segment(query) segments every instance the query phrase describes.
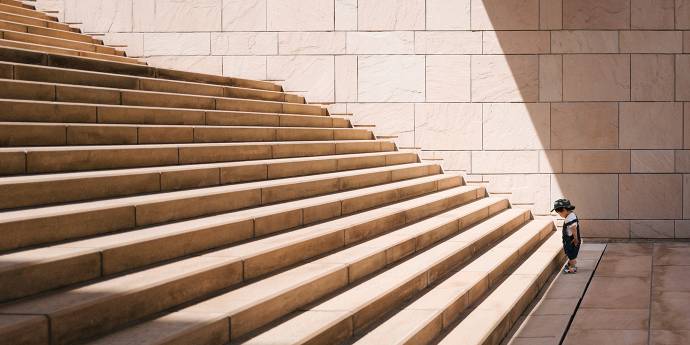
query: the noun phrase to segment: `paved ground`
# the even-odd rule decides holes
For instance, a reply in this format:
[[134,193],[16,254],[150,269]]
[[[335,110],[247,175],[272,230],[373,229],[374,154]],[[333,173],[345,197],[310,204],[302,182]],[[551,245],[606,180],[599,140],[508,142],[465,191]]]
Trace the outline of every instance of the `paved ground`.
[[558,344],[558,332],[567,326],[571,316],[566,313],[575,309],[578,291],[587,288],[563,341],[563,345],[690,345],[690,243],[614,243],[606,245],[603,255],[590,281],[587,285],[593,266],[590,261],[596,256],[596,250],[583,251],[581,269],[577,275],[559,275],[530,312],[525,321],[515,332],[509,344]]

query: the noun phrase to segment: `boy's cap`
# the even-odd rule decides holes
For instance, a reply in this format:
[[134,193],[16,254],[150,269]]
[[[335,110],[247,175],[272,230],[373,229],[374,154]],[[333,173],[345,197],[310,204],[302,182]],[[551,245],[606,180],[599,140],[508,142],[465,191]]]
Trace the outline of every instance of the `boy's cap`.
[[560,208],[563,208],[567,210],[574,210],[575,208],[568,199],[559,199],[554,202],[554,204],[553,209],[550,211],[553,211]]

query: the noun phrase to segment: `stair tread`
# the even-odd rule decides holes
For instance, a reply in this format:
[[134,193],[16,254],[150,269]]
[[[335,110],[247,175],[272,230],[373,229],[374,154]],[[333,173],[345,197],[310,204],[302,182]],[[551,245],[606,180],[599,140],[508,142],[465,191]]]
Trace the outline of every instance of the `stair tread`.
[[438,343],[441,344],[456,344],[461,338],[464,345],[481,344],[492,335],[492,333],[511,311],[513,306],[520,300],[535,283],[541,273],[545,271],[562,250],[560,234],[554,232],[546,241],[509,276],[480,304],[471,312]]
[[[458,234],[401,264],[375,276],[363,283],[313,307],[283,323],[276,326],[244,343],[248,344],[263,344],[270,339],[284,339],[290,342],[301,343],[312,339],[327,329],[369,306],[374,302],[380,300],[439,264],[469,247],[477,239],[474,233],[479,232],[489,233],[502,223],[508,221],[518,215],[523,217],[526,211],[516,210],[510,210],[495,216]],[[528,224],[513,233],[518,234],[526,233],[535,237],[535,233]],[[304,320],[315,313],[320,314],[318,318],[309,323]],[[516,241],[513,234],[501,242]],[[492,249],[475,260],[491,255]],[[423,285],[429,284],[424,281]]]
[[0,152],[25,152],[68,151],[73,150],[77,151],[90,150],[127,150],[165,148],[179,148],[208,147],[239,146],[268,145],[284,145],[307,144],[320,144],[327,143],[331,144],[344,143],[389,142],[385,140],[330,140],[326,141],[300,141],[282,142],[278,141],[264,142],[250,142],[228,143],[196,143],[174,144],[154,144],[132,145],[96,145],[74,146],[57,146],[35,147],[0,148]]
[[[488,277],[488,273],[495,269],[510,256],[515,254],[520,244],[524,244],[534,232],[542,229],[549,224],[542,220],[534,220],[524,226],[524,229],[533,231],[517,232],[509,237],[511,243],[506,239],[467,265],[461,270],[449,277],[422,296],[386,320],[380,325],[358,340],[355,344],[401,344],[409,341],[422,330],[427,327],[440,315],[451,308],[456,303],[470,292],[472,288]],[[454,313],[458,314],[462,310],[452,309]],[[453,320],[443,320],[445,324]],[[466,300],[463,304],[469,304]]]
[[282,158],[263,160],[215,163],[195,164],[155,167],[149,167],[125,169],[90,171],[61,173],[0,177],[0,186],[13,184],[34,183],[78,179],[132,175],[150,173],[159,173],[177,171],[216,168],[236,167],[249,165],[270,164],[279,164],[295,162],[328,160],[331,159],[341,159],[363,157],[371,157],[386,156],[390,155],[397,156],[409,155],[409,153],[395,151],[390,152],[377,152],[354,154],[333,155],[308,157]]
[[[219,215],[155,226],[113,234],[109,234],[89,239],[79,240],[33,249],[26,250],[0,256],[0,273],[7,277],[12,277],[12,273],[27,267],[43,265],[47,263],[83,257],[100,252],[102,257],[116,255],[133,255],[125,249],[141,245],[149,244],[156,241],[218,228],[224,226],[233,231],[233,225],[240,229],[236,230],[240,235],[228,242],[220,238],[205,247],[192,247],[192,251],[199,251],[243,240],[241,228],[247,221],[257,223],[267,217],[307,209],[320,205],[351,200],[367,195],[371,196],[384,191],[400,190],[417,185],[452,178],[446,175],[431,175],[387,184],[292,201],[249,209],[230,212]],[[167,252],[163,255],[159,252],[157,256],[140,259],[134,264],[130,263],[127,268],[133,268],[166,259],[172,255],[174,257],[191,253],[189,248],[182,252],[177,248],[166,247]],[[99,275],[109,275],[116,269],[103,266],[99,271]],[[247,238],[262,236],[255,229],[254,234],[248,233]],[[314,222],[305,219],[299,224],[306,226]],[[282,229],[286,229],[296,226],[288,223]],[[24,281],[13,279],[14,283],[22,285]],[[401,202],[405,199],[393,199],[388,202]],[[125,250],[118,254],[117,250]],[[321,218],[326,221],[331,218]]]
[[12,40],[21,42],[37,44],[75,50],[79,50],[91,52],[99,52],[103,54],[113,55],[117,55],[117,50],[114,48],[90,42],[85,42],[67,39],[65,38],[41,35],[33,33],[10,30],[0,28],[0,36],[8,40]]
[[108,208],[156,203],[173,200],[187,199],[197,197],[259,188],[261,189],[284,185],[289,185],[319,180],[361,175],[378,172],[398,170],[413,167],[432,166],[432,163],[412,163],[399,165],[322,174],[287,178],[274,180],[253,182],[229,185],[160,193],[95,201],[80,203],[34,208],[23,210],[0,212],[3,217],[0,223],[11,222],[33,218],[38,215],[47,216],[52,216],[75,212],[86,212]]
[[[141,295],[152,289],[165,288],[166,284],[185,278],[193,278],[217,269],[228,270],[219,284],[223,288],[238,284],[242,279],[242,265],[247,265],[247,260],[284,247],[285,243],[271,237],[229,248],[243,247],[252,244],[252,251],[238,256],[226,249],[171,263],[97,283],[13,304],[0,308],[0,313],[43,314],[51,315],[53,329],[57,332],[65,332],[71,327],[63,326],[61,322],[69,323],[70,314],[78,313],[81,309],[97,310],[106,303],[117,303],[122,306],[122,297],[128,295]],[[397,212],[402,212],[405,208],[422,207],[434,198],[438,199],[452,196],[442,192],[403,202],[396,206]],[[292,232],[301,232],[301,241],[306,241],[313,237],[314,228],[323,233],[322,237],[330,232],[337,231],[319,224],[314,226],[312,230],[299,229]],[[461,187],[456,193],[473,189],[476,187]],[[379,210],[371,210],[371,217],[377,218]],[[296,237],[291,233],[276,235],[278,237]],[[266,246],[257,248],[253,243],[263,242]],[[131,304],[122,307],[123,309],[139,307]],[[363,217],[367,212],[349,217]],[[276,265],[284,267],[285,263],[279,263]],[[176,293],[169,297],[174,300]],[[65,322],[60,317],[68,317]],[[319,250],[328,252],[328,248]],[[180,303],[185,301],[176,301],[172,303]],[[170,307],[166,305],[157,308]],[[77,328],[84,327],[80,324]]]
[[[75,121],[57,121],[65,123],[95,123],[128,124],[122,121],[124,117],[129,121],[136,121],[132,114],[117,117],[117,120],[110,118],[107,113],[134,111],[140,112],[144,116],[151,116],[152,112],[165,113],[165,118],[156,120],[165,120],[175,113],[185,116],[193,117],[193,119],[184,119],[176,121],[184,121],[202,125],[211,122],[203,117],[219,116],[224,115],[238,117],[259,117],[263,120],[257,122],[263,125],[264,123],[277,124],[284,122],[292,123],[294,121],[314,119],[322,121],[327,120],[333,123],[349,123],[349,121],[322,115],[275,113],[206,109],[153,107],[126,105],[114,105],[43,101],[31,101],[16,99],[6,99],[0,98],[0,104],[10,107],[24,107],[23,110],[14,110],[22,114],[19,118],[15,115],[15,119],[30,123],[55,122],[54,120],[48,121],[39,121],[29,118],[30,111],[25,108],[31,104],[40,107],[39,113],[54,112],[68,117],[70,113],[85,113],[85,116],[76,116]],[[74,109],[71,111],[67,110],[61,111],[54,107],[61,107],[65,109]],[[134,124],[146,124],[138,122],[130,122]],[[278,121],[282,119],[287,121]]]
[[[278,96],[281,95],[299,96],[280,91],[263,90],[237,86],[221,85],[179,80],[171,80],[141,76],[135,76],[104,72],[90,71],[68,68],[55,67],[8,62],[0,62],[0,65],[11,66],[15,66],[21,69],[21,74],[15,73],[14,79],[23,81],[44,82],[51,82],[52,80],[61,80],[57,84],[66,85],[78,85],[98,87],[106,87],[128,89],[136,89],[152,91],[151,88],[160,88],[172,86],[176,86],[195,87],[197,93],[189,93],[193,95],[205,95],[198,90],[209,90],[206,94],[219,91],[222,94],[224,90],[244,92],[252,92],[261,94]],[[65,80],[64,76],[73,76],[78,80]],[[43,74],[39,77],[44,79],[49,78],[51,81],[41,80],[36,75],[37,72]],[[213,94],[217,96],[223,95]]]
[[125,62],[143,65],[145,63],[133,58],[125,57],[121,56],[95,52],[72,49],[41,44],[18,41],[6,39],[0,39],[0,43],[3,47],[12,48],[17,48],[26,50],[50,53],[53,53],[76,56],[83,56],[92,58],[98,60],[104,60],[116,62]]
[[[194,314],[205,315],[206,320],[199,319],[198,322],[207,322],[215,319],[222,315],[232,318],[233,316],[273,298],[279,297],[287,292],[343,269],[376,254],[373,253],[361,253],[361,248],[367,249],[368,241],[364,243],[350,247],[312,262],[298,266],[287,271],[271,276],[216,297],[186,308],[178,312],[164,316],[161,320],[172,318],[176,315]],[[456,218],[471,213],[473,209],[485,207],[501,199],[494,198],[489,200],[484,199],[461,206],[455,210]],[[383,235],[379,238],[402,240],[402,238],[412,239],[421,235],[423,231],[400,233],[407,227]],[[111,338],[116,344],[119,337],[128,337],[127,332],[138,332],[135,328],[107,338],[99,342],[109,343]],[[438,198],[438,193],[403,202],[407,204],[423,204],[425,199]],[[159,319],[143,324],[140,328],[156,328],[160,327]],[[378,246],[374,251],[383,252],[390,248],[393,244],[389,242],[389,246]],[[439,193],[447,194],[454,193],[468,187],[460,187]],[[435,225],[427,222],[425,230],[430,231]],[[396,211],[395,207],[389,207],[392,211]],[[178,332],[181,330],[177,329],[172,332]],[[402,203],[398,208],[403,207]],[[376,217],[375,213],[371,214]],[[350,216],[354,218],[358,216]],[[326,229],[322,227],[322,231]]]
[[[94,38],[88,35],[69,31],[61,30],[50,28],[44,26],[40,26],[24,23],[19,23],[8,20],[4,20],[0,19],[0,23],[4,23],[8,25],[19,26],[23,26],[26,33],[30,31],[27,30],[32,30],[46,33],[52,33],[56,35],[65,35],[72,38],[76,41],[91,43],[95,43],[96,41]],[[48,34],[43,36],[49,36]]]
[[[177,100],[181,98],[199,102],[208,100],[207,104],[201,103],[195,104],[195,109],[234,110],[232,109],[218,109],[219,106],[223,107],[225,103],[219,105],[217,101],[230,102],[243,102],[246,104],[280,106],[281,110],[272,113],[282,113],[286,112],[290,113],[289,109],[294,108],[303,111],[307,109],[315,111],[317,110],[320,115],[322,107],[318,105],[272,101],[268,100],[253,99],[219,96],[211,96],[165,92],[118,88],[54,83],[50,82],[29,81],[10,79],[0,79],[1,84],[2,82],[7,87],[27,87],[37,86],[45,90],[51,90],[55,88],[59,90],[70,90],[68,97],[74,98],[76,92],[82,92],[85,94],[96,92],[103,92],[108,93],[104,97],[117,92],[120,96],[116,103],[110,100],[103,103],[118,105],[118,104],[127,105],[141,105],[142,99],[137,97],[147,96],[157,101],[161,97],[175,97]],[[35,96],[36,100],[43,101],[59,101],[62,99],[56,99],[53,91],[49,94],[40,94]],[[80,103],[93,104],[91,98],[85,98],[82,102],[62,97],[67,100],[73,103]],[[162,105],[150,104],[159,107],[167,107]],[[180,108],[177,106],[169,105],[170,108]],[[44,99],[48,97],[49,95],[51,99]]]
[[39,26],[40,24],[44,24],[40,26],[47,27],[52,27],[60,30],[67,31],[72,31],[72,28],[66,24],[33,17],[27,16],[21,14],[13,13],[9,13],[4,11],[0,11],[0,17],[4,20],[15,22],[24,23],[30,23]]
[[43,20],[57,22],[57,18],[46,14],[42,12],[21,7],[13,6],[2,3],[0,3],[0,11],[2,12],[19,14],[32,17],[39,18]]

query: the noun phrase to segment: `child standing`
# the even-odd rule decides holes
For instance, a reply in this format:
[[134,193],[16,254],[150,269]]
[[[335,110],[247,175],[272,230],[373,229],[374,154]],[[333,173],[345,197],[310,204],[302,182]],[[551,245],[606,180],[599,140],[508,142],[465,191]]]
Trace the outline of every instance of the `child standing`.
[[573,211],[575,208],[568,199],[559,199],[554,202],[553,212],[555,210],[559,215],[565,219],[562,231],[563,245],[565,254],[566,254],[569,260],[567,266],[563,268],[564,273],[577,273],[576,261],[581,243],[580,230],[579,223],[576,215]]

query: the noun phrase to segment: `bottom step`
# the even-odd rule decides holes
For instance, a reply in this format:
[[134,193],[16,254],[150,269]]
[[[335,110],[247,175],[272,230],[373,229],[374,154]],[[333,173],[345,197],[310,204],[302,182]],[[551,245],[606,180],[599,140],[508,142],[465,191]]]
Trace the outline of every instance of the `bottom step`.
[[463,320],[443,338],[439,345],[461,344],[466,345],[492,345],[499,344],[544,285],[552,273],[560,268],[564,261],[560,233],[553,233],[548,240],[544,243]]

